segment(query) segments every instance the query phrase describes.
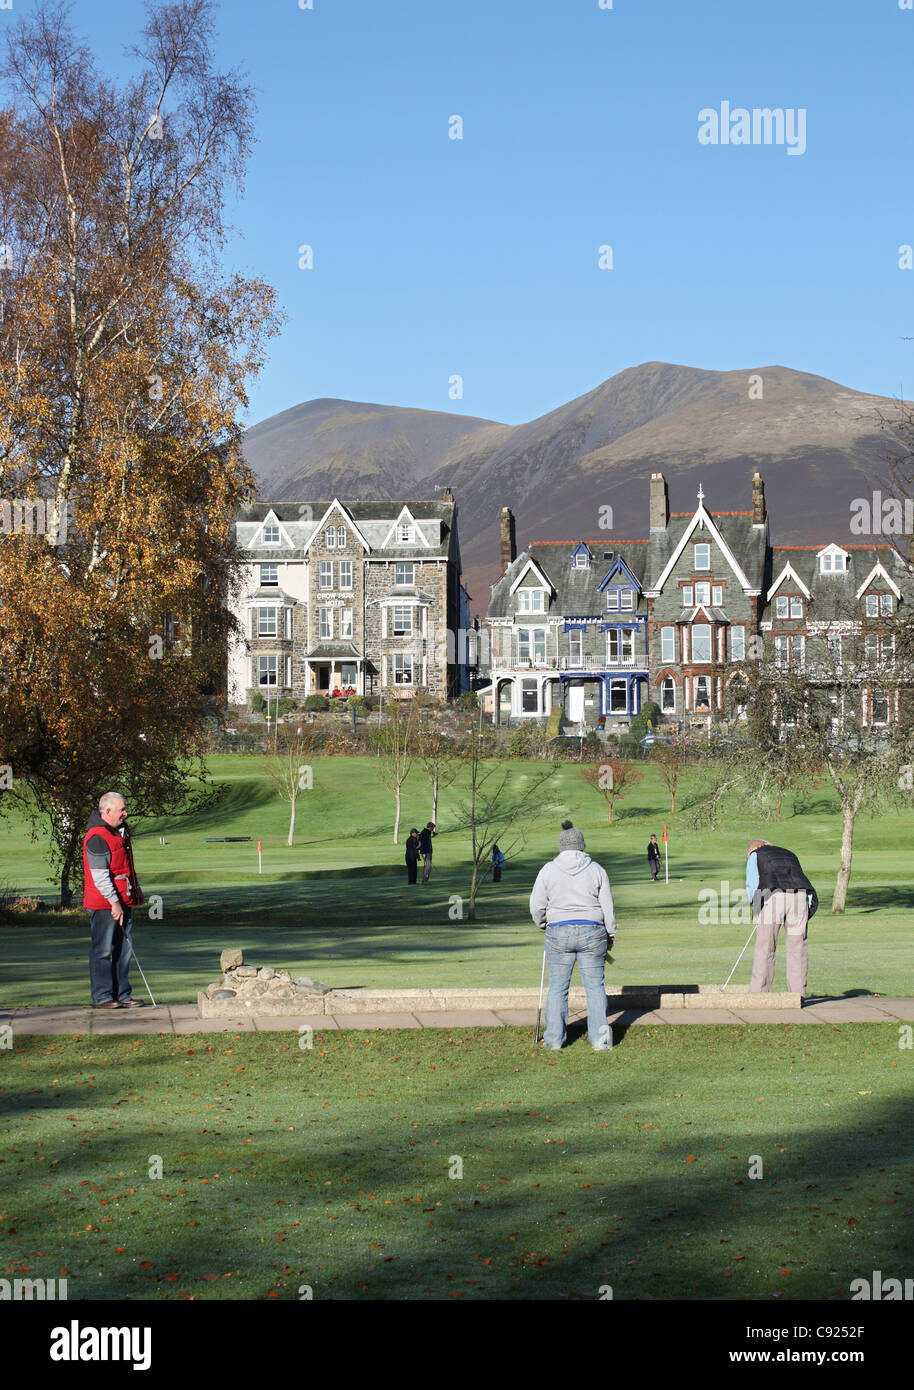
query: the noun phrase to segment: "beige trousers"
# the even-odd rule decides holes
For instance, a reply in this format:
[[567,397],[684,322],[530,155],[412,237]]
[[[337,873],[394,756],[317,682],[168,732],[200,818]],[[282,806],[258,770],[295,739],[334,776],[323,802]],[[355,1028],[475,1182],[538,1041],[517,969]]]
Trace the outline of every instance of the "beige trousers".
[[786,961],[787,991],[806,995],[808,965],[807,929],[808,917],[808,902],[806,891],[787,892],[775,891],[763,906],[757,918],[757,935],[750,988],[750,992],[770,992],[774,975],[777,938],[781,923],[786,923]]

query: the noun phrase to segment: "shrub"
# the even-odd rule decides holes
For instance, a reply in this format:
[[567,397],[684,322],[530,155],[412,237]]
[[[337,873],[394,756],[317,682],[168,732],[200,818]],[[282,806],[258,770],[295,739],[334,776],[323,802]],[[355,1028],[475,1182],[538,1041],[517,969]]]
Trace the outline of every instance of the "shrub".
[[326,696],[318,694],[313,694],[306,697],[303,703],[303,709],[310,711],[326,711],[329,707],[329,702]]
[[455,700],[455,707],[459,710],[467,711],[472,710],[477,710],[479,705],[478,697],[476,691],[464,691]]
[[250,701],[250,706],[253,713],[260,713],[264,708],[265,702],[263,694],[259,691],[255,691],[252,695]]
[[277,710],[279,715],[282,716],[297,710],[297,703],[292,697],[281,697],[278,702]]
[[349,698],[348,704],[349,708],[360,714],[367,713],[370,707],[368,698],[363,696],[354,695]]

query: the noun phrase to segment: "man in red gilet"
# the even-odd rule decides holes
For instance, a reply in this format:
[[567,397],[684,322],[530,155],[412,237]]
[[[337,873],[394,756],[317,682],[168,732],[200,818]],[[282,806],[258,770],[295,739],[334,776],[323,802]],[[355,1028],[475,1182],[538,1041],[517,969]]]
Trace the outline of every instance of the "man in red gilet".
[[132,952],[132,909],[144,901],[134,868],[130,837],[126,822],[126,801],[119,793],[109,792],[100,797],[98,812],[92,813],[83,843],[84,885],[83,906],[89,910],[91,926],[90,977],[92,1007],[107,1009],[141,1007],[143,1002],[132,999],[129,978],[129,964]]

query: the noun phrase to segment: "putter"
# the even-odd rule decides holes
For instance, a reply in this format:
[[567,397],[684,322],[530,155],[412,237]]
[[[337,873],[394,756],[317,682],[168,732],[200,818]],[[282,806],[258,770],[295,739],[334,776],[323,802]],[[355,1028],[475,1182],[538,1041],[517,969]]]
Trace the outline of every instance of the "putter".
[[737,967],[753,937],[757,929],[757,924],[754,925],[751,933],[726,981],[722,987],[722,991],[727,988]]
[[546,960],[546,951],[544,946],[541,975],[541,979],[536,1030],[535,1041],[538,1045],[541,1018],[545,968]]
[[136,963],[142,978],[153,1007],[157,1007],[156,1002],[153,996],[144,972],[135,951],[131,951],[132,958]]

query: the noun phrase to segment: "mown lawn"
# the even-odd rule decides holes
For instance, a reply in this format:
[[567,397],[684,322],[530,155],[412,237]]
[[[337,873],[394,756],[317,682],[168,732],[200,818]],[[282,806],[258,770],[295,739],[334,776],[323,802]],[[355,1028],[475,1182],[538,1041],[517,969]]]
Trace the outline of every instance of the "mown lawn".
[[314,1299],[601,1299],[706,1299],[847,1299],[852,1278],[910,1274],[914,1169],[911,1155],[912,1051],[900,1049],[897,1025],[823,1027],[631,1028],[610,1054],[593,1054],[583,1039],[556,1057],[535,1048],[529,1029],[315,1034],[310,1051],[293,1035],[20,1039],[0,1055],[0,1171],[4,1176],[2,1277],[67,1277],[69,1299],[298,1299],[310,1288]]
[[[407,786],[399,847],[392,844],[393,799],[378,781],[371,758],[315,759],[312,789],[301,794],[295,846],[285,845],[288,810],[274,795],[257,758],[213,758],[212,776],[225,787],[221,805],[186,821],[142,823],[136,830],[136,860],[145,891],[159,901],[136,915],[136,949],[158,997],[167,1002],[188,1001],[216,975],[221,947],[237,943],[258,963],[310,973],[337,987],[393,987],[537,985],[542,940],[530,921],[527,902],[535,873],[556,852],[558,823],[568,815],[584,830],[589,851],[606,866],[613,884],[620,930],[610,979],[625,985],[719,983],[726,978],[751,929],[732,906],[728,921],[702,922],[703,889],[726,895],[744,884],[745,845],[756,834],[794,848],[819,890],[822,906],[812,925],[810,989],[813,994],[912,993],[911,930],[914,889],[907,865],[914,831],[914,806],[859,822],[848,912],[835,918],[829,912],[842,830],[836,804],[824,785],[785,805],[783,822],[749,817],[734,805],[715,832],[689,826],[700,773],[688,774],[672,816],[658,775],[651,766],[607,826],[604,801],[581,782],[577,764],[561,765],[523,846],[510,855],[501,884],[482,885],[475,924],[466,919],[468,836],[455,827],[461,788],[442,789],[432,884],[408,888],[402,861],[404,835],[431,815],[429,785],[416,771]],[[87,997],[87,917],[79,912],[24,914],[0,931],[5,966],[0,1003],[84,1003]],[[0,818],[0,883],[53,900],[41,844],[31,842],[21,821]],[[651,831],[661,834],[665,822],[670,831],[670,883],[650,883],[645,848]],[[207,844],[206,836],[252,834],[248,844]],[[510,774],[518,780],[536,775],[539,764],[511,763]],[[734,982],[748,982],[752,951],[744,957]],[[257,875],[257,838],[263,842],[263,875]],[[784,987],[782,958],[774,987]]]

